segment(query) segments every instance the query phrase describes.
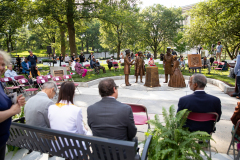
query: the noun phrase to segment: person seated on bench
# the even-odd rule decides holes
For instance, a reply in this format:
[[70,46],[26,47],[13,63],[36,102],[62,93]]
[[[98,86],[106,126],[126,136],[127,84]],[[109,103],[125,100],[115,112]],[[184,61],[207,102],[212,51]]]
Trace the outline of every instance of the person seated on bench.
[[[189,83],[190,89],[195,92],[194,93],[180,98],[178,104],[178,108],[177,112],[178,112],[184,109],[188,109],[188,110],[193,112],[200,113],[216,112],[219,116],[217,121],[219,121],[221,117],[222,112],[221,109],[221,102],[219,98],[206,93],[204,89],[207,83],[207,81],[206,77],[202,74],[195,74],[190,78]],[[200,130],[201,131],[205,131],[210,134],[213,130],[213,121],[202,122],[198,122],[187,119],[185,127],[189,128],[189,132],[190,130],[191,132]]]
[[74,133],[86,135],[91,135],[91,133],[87,131],[87,127],[84,127],[84,125],[82,113],[82,109],[79,107],[74,105],[73,100],[74,95],[75,91],[75,86],[73,82],[67,81],[69,82],[63,82],[60,89],[58,98],[57,103],[50,106],[48,110],[48,117],[50,124],[50,126],[52,129],[64,131]]
[[21,64],[22,66],[22,73],[28,74],[28,76],[30,71],[31,65],[32,64],[28,61],[27,56]]
[[98,59],[97,62],[95,58],[93,58],[92,65],[95,70],[96,73],[99,74],[101,68],[102,69],[104,74],[105,72],[106,74],[105,67],[101,66],[99,62],[98,63]]
[[118,97],[118,87],[115,83],[113,79],[109,78],[108,78],[101,81],[100,82],[98,86],[99,90],[99,93],[103,99],[98,102],[88,107],[87,110],[88,124],[92,131],[94,137],[95,136],[102,137],[106,138],[122,140],[132,141],[136,134],[137,130],[137,129],[134,122],[132,110],[130,106],[122,103],[116,100]]
[[12,64],[10,64],[7,66],[7,70],[4,75],[5,77],[9,77],[14,81],[15,81],[14,77],[19,75],[12,69]]
[[[22,107],[25,103],[25,98],[20,95],[17,97],[16,104],[13,104],[10,98],[5,94],[4,89],[1,83],[0,84],[0,160],[4,160],[5,156],[6,143],[9,137],[10,132],[9,131],[11,124],[12,119],[11,117],[21,112],[21,105]],[[5,71],[5,65],[8,61],[9,63],[8,54],[2,51],[0,51],[0,78]]]
[[50,124],[48,118],[48,110],[49,106],[54,104],[55,103],[51,100],[55,95],[57,91],[57,86],[55,82],[47,82],[43,84],[42,91],[37,93],[37,94],[29,99],[26,104],[24,110],[26,122],[26,124],[35,126],[39,127],[50,128]]
[[202,68],[208,68],[208,74],[210,74],[211,68],[209,59],[205,58],[207,57],[205,55],[204,58],[202,60]]
[[80,60],[78,57],[76,60],[75,68],[76,72],[80,75],[81,73],[82,77],[85,77],[87,73],[87,69],[84,68],[80,62]]

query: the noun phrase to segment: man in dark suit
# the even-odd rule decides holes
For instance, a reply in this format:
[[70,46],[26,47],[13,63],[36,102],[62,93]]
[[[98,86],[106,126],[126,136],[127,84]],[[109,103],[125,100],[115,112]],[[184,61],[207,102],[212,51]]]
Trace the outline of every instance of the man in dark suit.
[[113,79],[109,78],[101,81],[98,86],[100,95],[101,95],[102,99],[98,102],[88,107],[87,112],[88,120],[88,124],[92,131],[94,137],[95,136],[102,137],[106,138],[131,141],[135,137],[137,130],[137,129],[134,123],[133,115],[131,107],[116,100],[118,96],[118,92],[117,87]]
[[[204,89],[207,83],[207,80],[205,76],[201,74],[195,74],[190,78],[189,83],[190,89],[194,91],[194,93],[180,98],[178,105],[178,108],[177,112],[178,112],[184,109],[188,109],[190,111],[200,113],[215,112],[219,115],[218,120],[219,122],[222,113],[221,108],[221,103],[220,99],[214,96],[205,93]],[[205,131],[209,133],[213,132],[213,121],[202,122],[198,122],[194,121],[188,119],[186,122],[186,126],[184,127],[188,127],[190,132],[191,131],[196,131],[200,130],[201,131]]]

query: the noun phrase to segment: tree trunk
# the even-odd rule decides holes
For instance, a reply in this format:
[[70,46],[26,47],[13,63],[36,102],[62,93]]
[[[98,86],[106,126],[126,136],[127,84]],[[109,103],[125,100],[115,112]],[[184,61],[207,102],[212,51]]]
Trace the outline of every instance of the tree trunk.
[[61,47],[61,53],[65,59],[66,44],[65,43],[65,30],[64,25],[60,24],[59,23],[60,33]]
[[[55,43],[55,33],[52,39],[52,43],[56,44]],[[54,46],[52,52],[53,50],[53,57],[55,53],[55,49]]]
[[82,43],[82,52],[84,52],[83,45],[83,40]]
[[88,44],[88,39],[86,39],[86,43],[87,53],[88,54],[89,47]]
[[157,49],[158,45],[157,42],[154,46],[154,59],[157,59]]
[[77,52],[75,38],[75,31],[73,17],[74,19],[74,1],[72,0],[67,0],[67,18],[68,24],[67,22],[68,31],[69,39],[69,43],[71,55],[72,56],[74,52],[77,57]]
[[117,47],[117,60],[119,60],[120,50],[121,42],[119,40]]
[[92,39],[92,51],[94,51],[94,41]]

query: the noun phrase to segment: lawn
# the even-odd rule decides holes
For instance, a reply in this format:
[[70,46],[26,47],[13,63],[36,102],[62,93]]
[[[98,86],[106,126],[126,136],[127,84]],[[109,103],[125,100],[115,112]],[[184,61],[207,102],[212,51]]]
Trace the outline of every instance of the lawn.
[[[100,78],[105,77],[117,76],[121,76],[124,75],[123,68],[123,66],[120,71],[113,72],[115,71],[111,70],[113,71],[109,71],[107,64],[102,65],[104,66],[106,70],[106,74],[102,73],[102,70],[101,70],[99,75],[98,75],[93,72],[88,72],[86,76],[84,78],[80,78],[79,74],[78,76],[77,74],[72,76],[74,80],[74,81],[79,82],[85,82]],[[206,69],[202,69],[201,73],[205,75],[208,79],[209,78],[217,79],[224,82],[228,84],[228,85],[235,86],[235,79],[228,77],[229,73],[229,71],[222,71],[221,73],[217,71],[215,73],[214,70],[211,70],[211,74],[207,74],[208,72],[208,70]],[[164,74],[163,65],[161,64],[157,64],[158,68],[159,74]],[[187,66],[183,72],[182,71],[183,75],[191,75],[193,74],[189,73]],[[134,71],[134,66],[132,66],[130,71],[131,75],[134,75],[135,69]]]
[[[36,50],[32,50],[34,55],[36,55],[38,57],[46,57],[49,55],[45,52],[47,51],[43,49],[40,49]],[[24,50],[20,51],[17,51],[17,55],[19,55],[21,57],[27,57],[29,54],[28,50]],[[11,56],[16,56],[16,51],[12,51],[14,52],[11,52]]]
[[[123,76],[124,74],[123,69],[123,65],[120,70],[119,72],[118,70],[114,72],[113,67],[111,71],[108,68],[107,64],[103,64],[106,70],[106,73],[103,73],[101,69],[99,74],[95,74],[94,71],[88,72],[87,71],[87,75],[83,78],[81,78],[78,74],[72,75],[73,78],[75,82],[86,82],[100,78],[106,77],[119,76]],[[202,74],[203,74],[208,78],[216,79],[222,81],[231,86],[235,86],[235,79],[228,77],[229,73],[229,71],[222,71],[221,73],[217,71],[211,70],[211,74],[207,74],[208,72],[208,70],[206,69],[202,69]],[[49,68],[47,65],[39,64],[38,63],[38,67],[41,68],[41,74],[43,75],[47,75],[49,72]],[[161,64],[156,64],[158,67],[159,74],[164,74],[163,65]],[[189,76],[193,74],[189,73],[187,66],[183,72],[182,71],[183,75],[187,75]],[[131,67],[130,75],[134,75],[135,69],[134,71],[134,66]],[[75,71],[71,71],[71,72],[76,73]]]

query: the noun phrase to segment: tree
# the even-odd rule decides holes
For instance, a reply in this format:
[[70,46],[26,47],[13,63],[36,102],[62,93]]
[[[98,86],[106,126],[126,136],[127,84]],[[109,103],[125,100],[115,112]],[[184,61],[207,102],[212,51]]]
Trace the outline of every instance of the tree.
[[60,24],[58,25],[66,25],[68,30],[69,39],[69,43],[71,55],[74,53],[77,54],[75,27],[75,22],[83,20],[81,19],[91,18],[94,13],[95,7],[96,9],[97,2],[87,1],[83,0],[85,1],[78,2],[74,0],[68,0],[64,1],[60,0],[37,0],[36,3],[38,9],[37,10],[40,14],[39,16],[43,18],[45,17],[43,16],[50,16]]
[[100,31],[101,35],[100,39],[102,48],[107,48],[111,51],[117,51],[117,57],[119,60],[119,58],[121,47],[126,47],[128,39],[133,36],[132,32],[136,29],[137,23],[137,16],[136,16],[139,10],[139,8],[137,8],[137,1],[133,0],[124,0],[120,1],[114,0],[112,1],[107,1],[109,2],[105,4],[101,7],[105,9],[101,11],[100,12],[98,18],[102,20]]
[[180,54],[186,51],[187,49],[187,44],[183,39],[183,33],[182,32],[178,32],[178,33],[173,39],[173,43],[176,48],[175,50],[179,52]]
[[213,44],[216,44],[217,41],[221,41],[231,59],[236,55],[239,49],[240,45],[240,2],[235,0],[210,0],[208,1],[200,2],[190,10],[189,15],[191,17],[191,21],[190,25],[185,27],[184,39],[187,40],[190,46],[195,46],[200,44],[204,44],[209,47]]
[[142,36],[143,40],[152,49],[154,53],[154,58],[157,58],[157,52],[160,50],[164,43],[160,43],[163,42],[168,42],[168,43],[172,42],[173,38],[177,33],[178,30],[181,26],[181,22],[183,19],[181,12],[181,9],[171,8],[167,8],[159,4],[148,7],[141,12],[142,18],[141,20],[144,24],[144,28]]
[[28,0],[21,0],[17,1],[13,0],[4,0],[0,2],[0,8],[1,12],[0,21],[0,32],[2,33],[1,35],[5,40],[5,45],[8,51],[9,52],[14,49],[13,46],[15,46],[13,42],[14,38],[16,38],[17,37],[16,32],[17,34],[17,29],[21,27],[26,21],[27,15],[27,5],[32,3]]

